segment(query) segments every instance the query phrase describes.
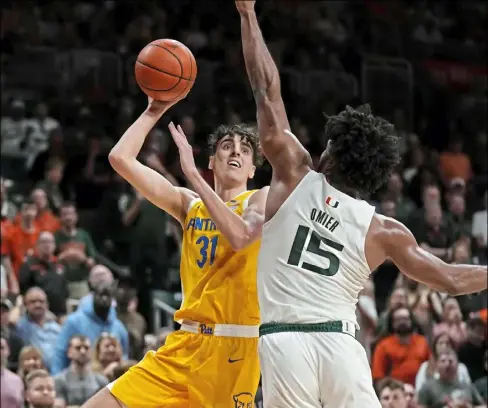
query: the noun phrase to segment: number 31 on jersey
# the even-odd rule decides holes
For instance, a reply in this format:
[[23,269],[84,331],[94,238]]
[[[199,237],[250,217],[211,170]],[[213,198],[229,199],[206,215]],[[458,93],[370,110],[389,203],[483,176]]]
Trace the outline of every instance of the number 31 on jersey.
[[[323,237],[315,231],[304,225],[300,225],[297,230],[289,256],[287,264],[297,266],[325,276],[334,276],[338,271],[340,264],[339,258],[332,252],[319,247],[321,243],[338,251],[342,251],[344,246],[327,238]],[[314,264],[303,262],[300,266],[300,260],[304,251],[304,250],[308,252],[329,260],[329,265],[327,269]],[[311,234],[306,250],[304,248],[309,234]]]

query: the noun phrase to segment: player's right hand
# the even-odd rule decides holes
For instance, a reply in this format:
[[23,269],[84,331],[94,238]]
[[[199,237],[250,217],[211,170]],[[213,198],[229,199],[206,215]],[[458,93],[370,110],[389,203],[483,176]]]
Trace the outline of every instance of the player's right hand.
[[155,100],[153,98],[149,97],[148,98],[148,106],[147,111],[152,114],[157,115],[161,115],[169,109],[178,102],[179,102],[180,99],[168,102]]
[[254,11],[255,4],[255,0],[236,0],[236,7],[240,13],[251,11]]

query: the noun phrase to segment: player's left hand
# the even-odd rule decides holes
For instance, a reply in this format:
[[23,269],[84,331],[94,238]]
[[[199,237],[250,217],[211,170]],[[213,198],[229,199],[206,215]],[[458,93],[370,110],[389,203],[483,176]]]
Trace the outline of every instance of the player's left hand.
[[180,158],[180,162],[183,173],[188,177],[198,171],[194,159],[192,146],[188,143],[187,138],[182,129],[180,125],[176,126],[171,122],[168,127],[173,138],[178,148]]

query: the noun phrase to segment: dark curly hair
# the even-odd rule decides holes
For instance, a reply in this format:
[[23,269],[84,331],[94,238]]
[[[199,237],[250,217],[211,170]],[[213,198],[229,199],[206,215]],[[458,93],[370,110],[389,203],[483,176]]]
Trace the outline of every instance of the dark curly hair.
[[259,141],[259,137],[255,128],[246,124],[237,124],[235,125],[219,125],[216,129],[208,138],[208,144],[211,156],[215,154],[220,140],[229,135],[238,135],[250,144],[253,150],[253,161],[254,165],[258,166],[262,164],[263,160]]
[[370,194],[375,192],[387,181],[388,177],[400,160],[400,154],[398,146],[398,138],[395,134],[394,126],[383,118],[373,115],[369,105],[362,105],[356,109],[346,106],[345,110],[335,116],[327,117],[327,122],[325,128],[325,136],[330,142],[327,149],[328,156],[332,159],[332,163],[326,166],[326,175],[330,178],[331,182],[355,191],[361,194]]

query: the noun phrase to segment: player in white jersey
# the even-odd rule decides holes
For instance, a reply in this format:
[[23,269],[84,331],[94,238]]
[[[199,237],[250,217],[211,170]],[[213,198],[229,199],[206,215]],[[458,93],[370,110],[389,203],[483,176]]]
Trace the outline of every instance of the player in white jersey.
[[328,143],[317,170],[313,171],[310,155],[291,133],[281,95],[279,73],[265,45],[254,10],[254,0],[239,1],[235,2],[241,16],[241,33],[246,68],[256,101],[259,133],[263,151],[274,170],[267,200],[258,269],[258,290],[261,314],[259,350],[263,381],[264,407],[269,408],[312,408],[319,407],[342,408],[360,408],[381,407],[373,388],[371,373],[365,351],[354,337],[358,328],[355,311],[358,295],[371,272],[388,259],[394,262],[404,274],[437,290],[454,295],[476,292],[487,288],[487,266],[449,265],[420,248],[410,231],[398,221],[377,214],[367,202],[356,199],[361,193],[372,193],[384,183],[399,160],[399,152],[393,126],[383,119],[372,115],[367,106],[357,110],[349,108],[328,120],[325,131]]

